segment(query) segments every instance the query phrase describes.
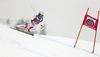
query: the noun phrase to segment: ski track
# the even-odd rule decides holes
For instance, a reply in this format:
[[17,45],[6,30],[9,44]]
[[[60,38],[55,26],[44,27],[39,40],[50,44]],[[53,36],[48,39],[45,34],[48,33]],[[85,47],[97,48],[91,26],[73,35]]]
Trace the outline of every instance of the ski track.
[[[41,35],[38,35],[38,37],[43,39],[48,40],[53,42],[58,43],[62,45],[68,46],[72,48],[74,48],[74,44],[73,46],[68,44],[66,44],[62,42],[52,39],[49,38]],[[99,57],[100,57],[100,55],[95,53],[93,53],[87,50],[80,48],[76,48],[76,49],[84,51],[88,53],[93,54]]]
[[[11,39],[5,38],[3,36],[3,40],[1,36],[0,35],[0,40],[7,42],[10,44],[14,44],[21,48],[22,49],[23,49],[31,53],[34,53],[42,56],[43,57],[49,57],[36,51],[31,50],[25,47],[19,42],[14,40],[9,40]],[[51,39],[48,37],[47,37],[40,35],[36,35],[37,37],[50,41],[63,45],[68,46],[72,48],[73,48],[75,47],[69,44],[64,43],[53,39]],[[84,51],[88,53],[93,54],[99,57],[100,57],[100,55],[99,55],[95,53],[90,52],[90,51],[80,48],[76,48],[76,49]]]

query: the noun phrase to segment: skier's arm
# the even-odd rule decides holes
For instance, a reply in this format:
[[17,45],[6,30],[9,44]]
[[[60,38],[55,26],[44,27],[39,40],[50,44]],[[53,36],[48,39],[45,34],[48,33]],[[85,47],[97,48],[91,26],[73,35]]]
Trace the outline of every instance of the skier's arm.
[[34,20],[36,19],[36,15],[35,15],[31,17],[31,23],[34,24],[35,23]]

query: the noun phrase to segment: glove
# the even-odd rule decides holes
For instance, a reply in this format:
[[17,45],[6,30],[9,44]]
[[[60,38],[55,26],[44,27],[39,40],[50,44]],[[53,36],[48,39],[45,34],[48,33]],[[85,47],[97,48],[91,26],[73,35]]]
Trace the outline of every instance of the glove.
[[43,25],[41,25],[41,31],[43,29]]
[[33,20],[33,25],[35,23]]

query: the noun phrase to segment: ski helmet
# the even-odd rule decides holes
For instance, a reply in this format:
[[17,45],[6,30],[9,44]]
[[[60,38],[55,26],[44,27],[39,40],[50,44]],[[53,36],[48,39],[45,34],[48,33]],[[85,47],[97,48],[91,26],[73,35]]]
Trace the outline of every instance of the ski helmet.
[[43,17],[44,15],[44,14],[41,10],[38,14],[38,16],[39,16]]

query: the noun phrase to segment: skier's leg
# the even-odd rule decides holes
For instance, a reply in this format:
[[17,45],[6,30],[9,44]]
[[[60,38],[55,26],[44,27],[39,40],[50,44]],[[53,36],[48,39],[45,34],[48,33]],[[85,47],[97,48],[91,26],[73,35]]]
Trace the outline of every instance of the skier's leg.
[[23,25],[16,25],[16,29],[27,28],[28,27],[28,23],[27,23]]
[[35,26],[31,26],[28,30],[28,32],[32,32],[36,31],[36,27]]

